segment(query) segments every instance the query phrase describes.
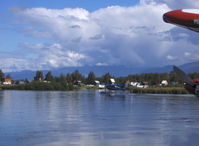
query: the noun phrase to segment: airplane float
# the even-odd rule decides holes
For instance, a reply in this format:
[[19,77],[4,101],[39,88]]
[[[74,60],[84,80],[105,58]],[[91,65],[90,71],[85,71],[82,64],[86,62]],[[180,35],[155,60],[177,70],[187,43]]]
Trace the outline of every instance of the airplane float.
[[106,89],[111,90],[125,90],[126,89],[125,86],[127,85],[123,84],[107,84],[105,85]]
[[[196,32],[199,32],[199,9],[183,9],[179,10],[176,10],[168,12],[163,15],[163,19],[166,23],[170,23],[175,25],[189,29]],[[187,91],[192,94],[199,95],[199,79],[193,79],[193,80],[187,75],[179,68],[175,66],[174,65],[173,69],[176,74],[185,82],[185,84],[184,86]]]

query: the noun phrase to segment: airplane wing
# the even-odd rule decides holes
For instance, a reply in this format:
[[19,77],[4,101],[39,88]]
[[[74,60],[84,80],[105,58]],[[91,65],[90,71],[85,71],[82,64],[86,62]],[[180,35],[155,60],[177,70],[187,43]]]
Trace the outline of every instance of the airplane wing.
[[181,27],[186,28],[193,31],[198,32],[199,32],[199,10],[197,9],[179,9],[181,10],[176,10],[168,12],[163,15],[163,19],[166,23],[170,23]]
[[193,81],[189,76],[184,73],[186,72],[184,72],[179,68],[175,66],[173,66],[173,69],[176,74],[186,83],[192,86],[194,86],[195,85]]

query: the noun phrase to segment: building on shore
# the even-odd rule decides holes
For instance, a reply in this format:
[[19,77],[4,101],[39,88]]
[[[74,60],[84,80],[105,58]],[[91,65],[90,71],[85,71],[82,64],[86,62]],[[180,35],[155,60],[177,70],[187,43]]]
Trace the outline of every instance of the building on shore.
[[2,84],[5,85],[11,85],[12,83],[12,78],[5,78],[2,80]]

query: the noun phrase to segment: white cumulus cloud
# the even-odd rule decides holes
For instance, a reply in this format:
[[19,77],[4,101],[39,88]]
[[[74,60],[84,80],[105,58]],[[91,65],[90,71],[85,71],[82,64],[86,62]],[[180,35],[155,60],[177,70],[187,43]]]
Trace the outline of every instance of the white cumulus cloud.
[[[163,22],[162,17],[163,14],[175,7],[175,3],[178,4],[173,0],[141,0],[139,4],[130,7],[114,6],[100,9],[92,12],[79,8],[52,9],[42,8],[24,8],[16,7],[12,9],[16,24],[20,26],[18,32],[24,35],[41,42],[39,43],[27,42],[20,42],[21,51],[23,54],[14,57],[20,60],[17,69],[31,69],[51,68],[69,66],[98,65],[117,65],[140,66],[157,66],[171,64],[180,64],[198,59],[193,55],[198,49],[198,44],[191,41],[192,35],[182,31],[175,33],[176,27]],[[189,7],[186,0],[181,3]],[[22,65],[23,60],[26,64]],[[190,55],[186,55],[188,51]]]

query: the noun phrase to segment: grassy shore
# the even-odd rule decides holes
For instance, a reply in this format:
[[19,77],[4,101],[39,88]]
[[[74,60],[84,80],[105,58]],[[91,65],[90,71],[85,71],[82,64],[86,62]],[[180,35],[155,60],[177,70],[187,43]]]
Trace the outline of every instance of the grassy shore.
[[[60,90],[64,91],[71,90],[79,90],[84,89],[93,90],[100,89],[96,86],[75,86],[71,84],[62,83],[54,82],[49,83],[39,82],[33,82],[29,83],[20,85],[11,85],[5,86],[5,85],[0,87],[3,90],[32,90],[49,91],[53,91]],[[130,87],[126,90],[128,90],[132,93],[145,94],[147,93],[152,94],[190,94],[182,87],[159,87],[141,88]]]
[[187,90],[186,90],[182,87],[152,87],[150,88],[129,88],[130,92],[133,93],[146,94],[144,93],[155,94],[189,94]]
[[70,90],[79,89],[71,84],[64,83],[54,82],[47,83],[43,82],[32,82],[30,83],[18,85],[7,85],[1,86],[1,89],[4,90],[32,90],[47,91],[65,90]]

